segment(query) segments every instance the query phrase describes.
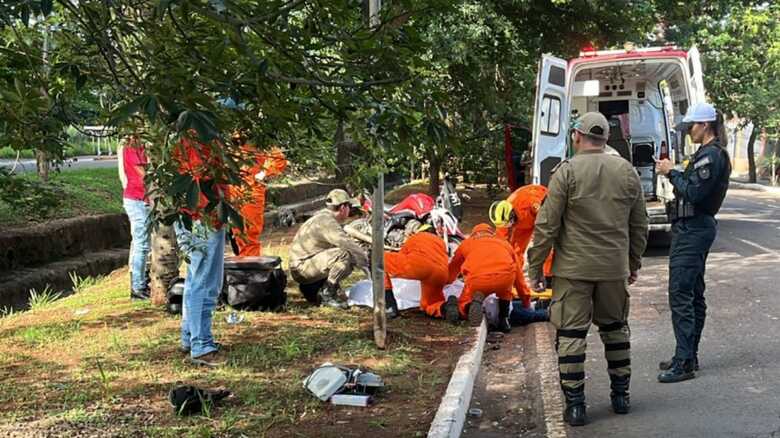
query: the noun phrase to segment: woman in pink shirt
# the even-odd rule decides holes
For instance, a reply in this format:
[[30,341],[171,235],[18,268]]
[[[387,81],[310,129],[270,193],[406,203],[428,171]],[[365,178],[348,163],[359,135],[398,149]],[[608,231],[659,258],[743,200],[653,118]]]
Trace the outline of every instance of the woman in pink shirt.
[[147,162],[144,145],[138,137],[134,135],[126,138],[122,153],[122,165],[126,183],[123,193],[123,205],[130,221],[132,241],[130,251],[129,264],[131,280],[131,299],[149,299],[148,276],[146,269],[147,260],[150,250],[150,207],[147,201],[144,183],[145,169]]

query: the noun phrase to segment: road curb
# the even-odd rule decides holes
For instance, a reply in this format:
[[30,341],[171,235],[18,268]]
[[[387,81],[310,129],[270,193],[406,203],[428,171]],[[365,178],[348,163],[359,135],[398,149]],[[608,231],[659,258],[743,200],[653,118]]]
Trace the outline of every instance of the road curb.
[[465,422],[466,413],[469,406],[476,377],[480,367],[487,333],[487,327],[485,319],[476,331],[476,344],[461,356],[453,372],[447,388],[428,433],[428,438],[456,438],[460,436]]
[[766,192],[775,193],[780,193],[780,188],[761,185],[762,184],[745,183],[730,181],[729,188],[734,189],[746,190]]
[[543,413],[547,438],[567,438],[567,431],[563,417],[564,403],[560,388],[560,382],[558,374],[558,356],[553,346],[555,342],[555,331],[551,324],[533,324],[536,353],[539,363],[539,370],[542,398]]

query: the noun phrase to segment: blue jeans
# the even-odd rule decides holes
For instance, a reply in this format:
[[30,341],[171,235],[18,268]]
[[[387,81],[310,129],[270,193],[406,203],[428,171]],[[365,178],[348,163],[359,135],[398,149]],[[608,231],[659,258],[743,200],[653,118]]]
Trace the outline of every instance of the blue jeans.
[[520,326],[536,322],[540,322],[549,321],[549,315],[545,310],[541,309],[524,308],[521,300],[513,300],[512,305],[512,310],[509,316],[511,326]]
[[175,223],[175,229],[179,246],[188,256],[190,260],[185,280],[181,328],[181,344],[183,348],[189,348],[191,357],[195,358],[212,352],[218,349],[214,341],[211,328],[212,316],[217,304],[217,299],[222,288],[224,267],[225,233],[224,229],[216,230],[210,229],[200,222],[195,221],[192,230],[188,231],[181,223]]
[[128,264],[130,269],[131,285],[133,291],[143,291],[147,289],[148,278],[146,268],[147,261],[150,250],[150,208],[144,201],[125,198],[123,198],[123,206],[129,219],[132,239]]

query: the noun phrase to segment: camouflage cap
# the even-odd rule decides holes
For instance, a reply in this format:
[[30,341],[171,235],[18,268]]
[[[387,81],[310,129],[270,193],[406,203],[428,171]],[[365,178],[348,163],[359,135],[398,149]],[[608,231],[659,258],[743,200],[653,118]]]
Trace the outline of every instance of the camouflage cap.
[[326,201],[326,206],[336,206],[347,203],[354,207],[359,207],[360,205],[358,201],[350,196],[345,190],[341,189],[334,189],[329,192]]
[[605,116],[599,112],[588,112],[580,117],[575,124],[574,129],[583,134],[586,135],[603,140],[607,140],[609,137],[609,124]]

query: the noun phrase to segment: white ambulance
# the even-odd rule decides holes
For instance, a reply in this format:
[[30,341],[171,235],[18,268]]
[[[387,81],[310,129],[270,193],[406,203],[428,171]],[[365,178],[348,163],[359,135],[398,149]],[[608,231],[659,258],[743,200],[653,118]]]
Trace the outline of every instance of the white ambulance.
[[668,158],[679,164],[686,152],[685,137],[673,128],[681,122],[688,107],[705,99],[702,70],[698,51],[695,47],[686,52],[674,46],[635,49],[628,44],[624,50],[596,51],[588,48],[577,58],[566,61],[546,54],[541,60],[537,80],[537,90],[532,135],[533,160],[532,175],[533,183],[547,186],[553,167],[571,155],[568,138],[572,123],[578,116],[591,111],[598,111],[606,116],[610,124],[609,147],[633,164],[639,174],[647,204],[651,231],[667,232],[672,228],[665,209],[665,202],[673,198],[673,190],[667,179],[655,174],[654,159]]

